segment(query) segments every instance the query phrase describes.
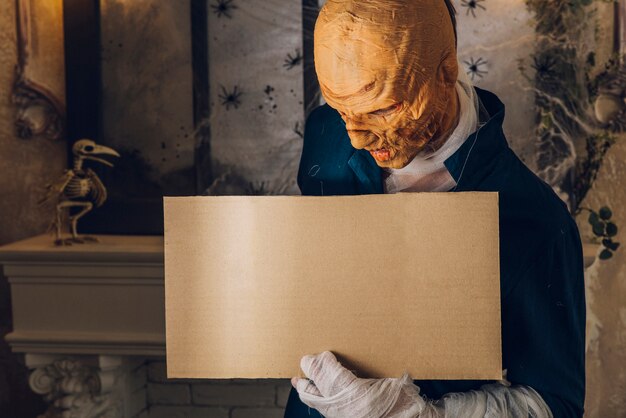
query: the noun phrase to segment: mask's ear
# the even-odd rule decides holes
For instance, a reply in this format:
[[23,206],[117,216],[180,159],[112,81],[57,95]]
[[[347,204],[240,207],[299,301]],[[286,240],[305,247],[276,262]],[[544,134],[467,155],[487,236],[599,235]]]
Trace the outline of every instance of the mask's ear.
[[445,55],[439,65],[437,69],[437,79],[439,83],[447,88],[453,88],[457,81],[459,68],[458,67],[458,61],[456,57],[456,51],[453,50]]

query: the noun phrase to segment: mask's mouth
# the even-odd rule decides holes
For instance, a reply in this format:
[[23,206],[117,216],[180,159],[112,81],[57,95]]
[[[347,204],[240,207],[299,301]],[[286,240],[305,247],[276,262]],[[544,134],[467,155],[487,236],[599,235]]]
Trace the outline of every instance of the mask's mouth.
[[391,152],[389,149],[381,148],[382,149],[378,149],[369,151],[373,158],[377,160],[378,161],[383,162],[388,161],[391,157]]

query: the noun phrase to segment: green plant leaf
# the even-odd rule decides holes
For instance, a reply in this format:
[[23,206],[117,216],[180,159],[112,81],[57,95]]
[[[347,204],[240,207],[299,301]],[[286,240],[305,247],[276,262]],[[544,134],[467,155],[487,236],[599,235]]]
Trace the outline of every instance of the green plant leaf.
[[599,255],[599,258],[602,260],[606,260],[611,258],[613,254],[612,253],[610,250],[606,249],[603,249]]
[[605,234],[605,224],[599,221],[598,223],[594,224],[593,225],[592,229],[594,234],[599,237],[603,237]]
[[618,231],[618,227],[614,223],[610,222],[606,224],[606,233],[608,237],[612,237],[616,235]]
[[605,207],[607,206],[603,207],[599,210],[599,217],[604,220],[609,220],[612,216],[612,212],[609,207]]
[[603,247],[604,246],[613,251],[617,250],[621,243],[612,241],[610,238],[606,238],[602,240]]
[[600,223],[600,219],[598,213],[591,211],[588,218],[588,222],[593,226],[594,226],[599,223]]

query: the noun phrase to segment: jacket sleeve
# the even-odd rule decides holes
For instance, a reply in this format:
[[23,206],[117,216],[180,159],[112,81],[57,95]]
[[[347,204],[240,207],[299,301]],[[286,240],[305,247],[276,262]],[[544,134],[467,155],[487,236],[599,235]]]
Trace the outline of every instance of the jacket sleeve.
[[534,262],[530,264],[512,289],[502,300],[502,316],[503,364],[507,371],[507,378],[511,383],[530,386],[540,394],[556,418],[565,417],[582,417],[585,392],[585,299],[582,251],[578,230],[573,220],[569,217],[560,228],[556,228]]

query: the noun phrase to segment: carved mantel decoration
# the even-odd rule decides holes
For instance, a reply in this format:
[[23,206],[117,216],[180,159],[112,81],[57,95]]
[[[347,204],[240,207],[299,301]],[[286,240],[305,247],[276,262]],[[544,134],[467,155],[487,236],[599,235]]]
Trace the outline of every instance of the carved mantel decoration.
[[15,125],[18,136],[23,139],[42,137],[52,140],[62,139],[64,134],[66,101],[65,96],[64,28],[63,23],[63,0],[15,0],[17,13],[18,61],[12,99],[17,108]]
[[120,418],[124,417],[122,395],[115,392],[115,385],[120,382],[122,367],[122,360],[118,357],[101,356],[95,359],[57,358],[44,355],[27,355],[27,365],[36,369],[30,374],[29,385],[34,392],[43,396],[50,404],[48,411],[39,418],[67,417],[78,418]]

